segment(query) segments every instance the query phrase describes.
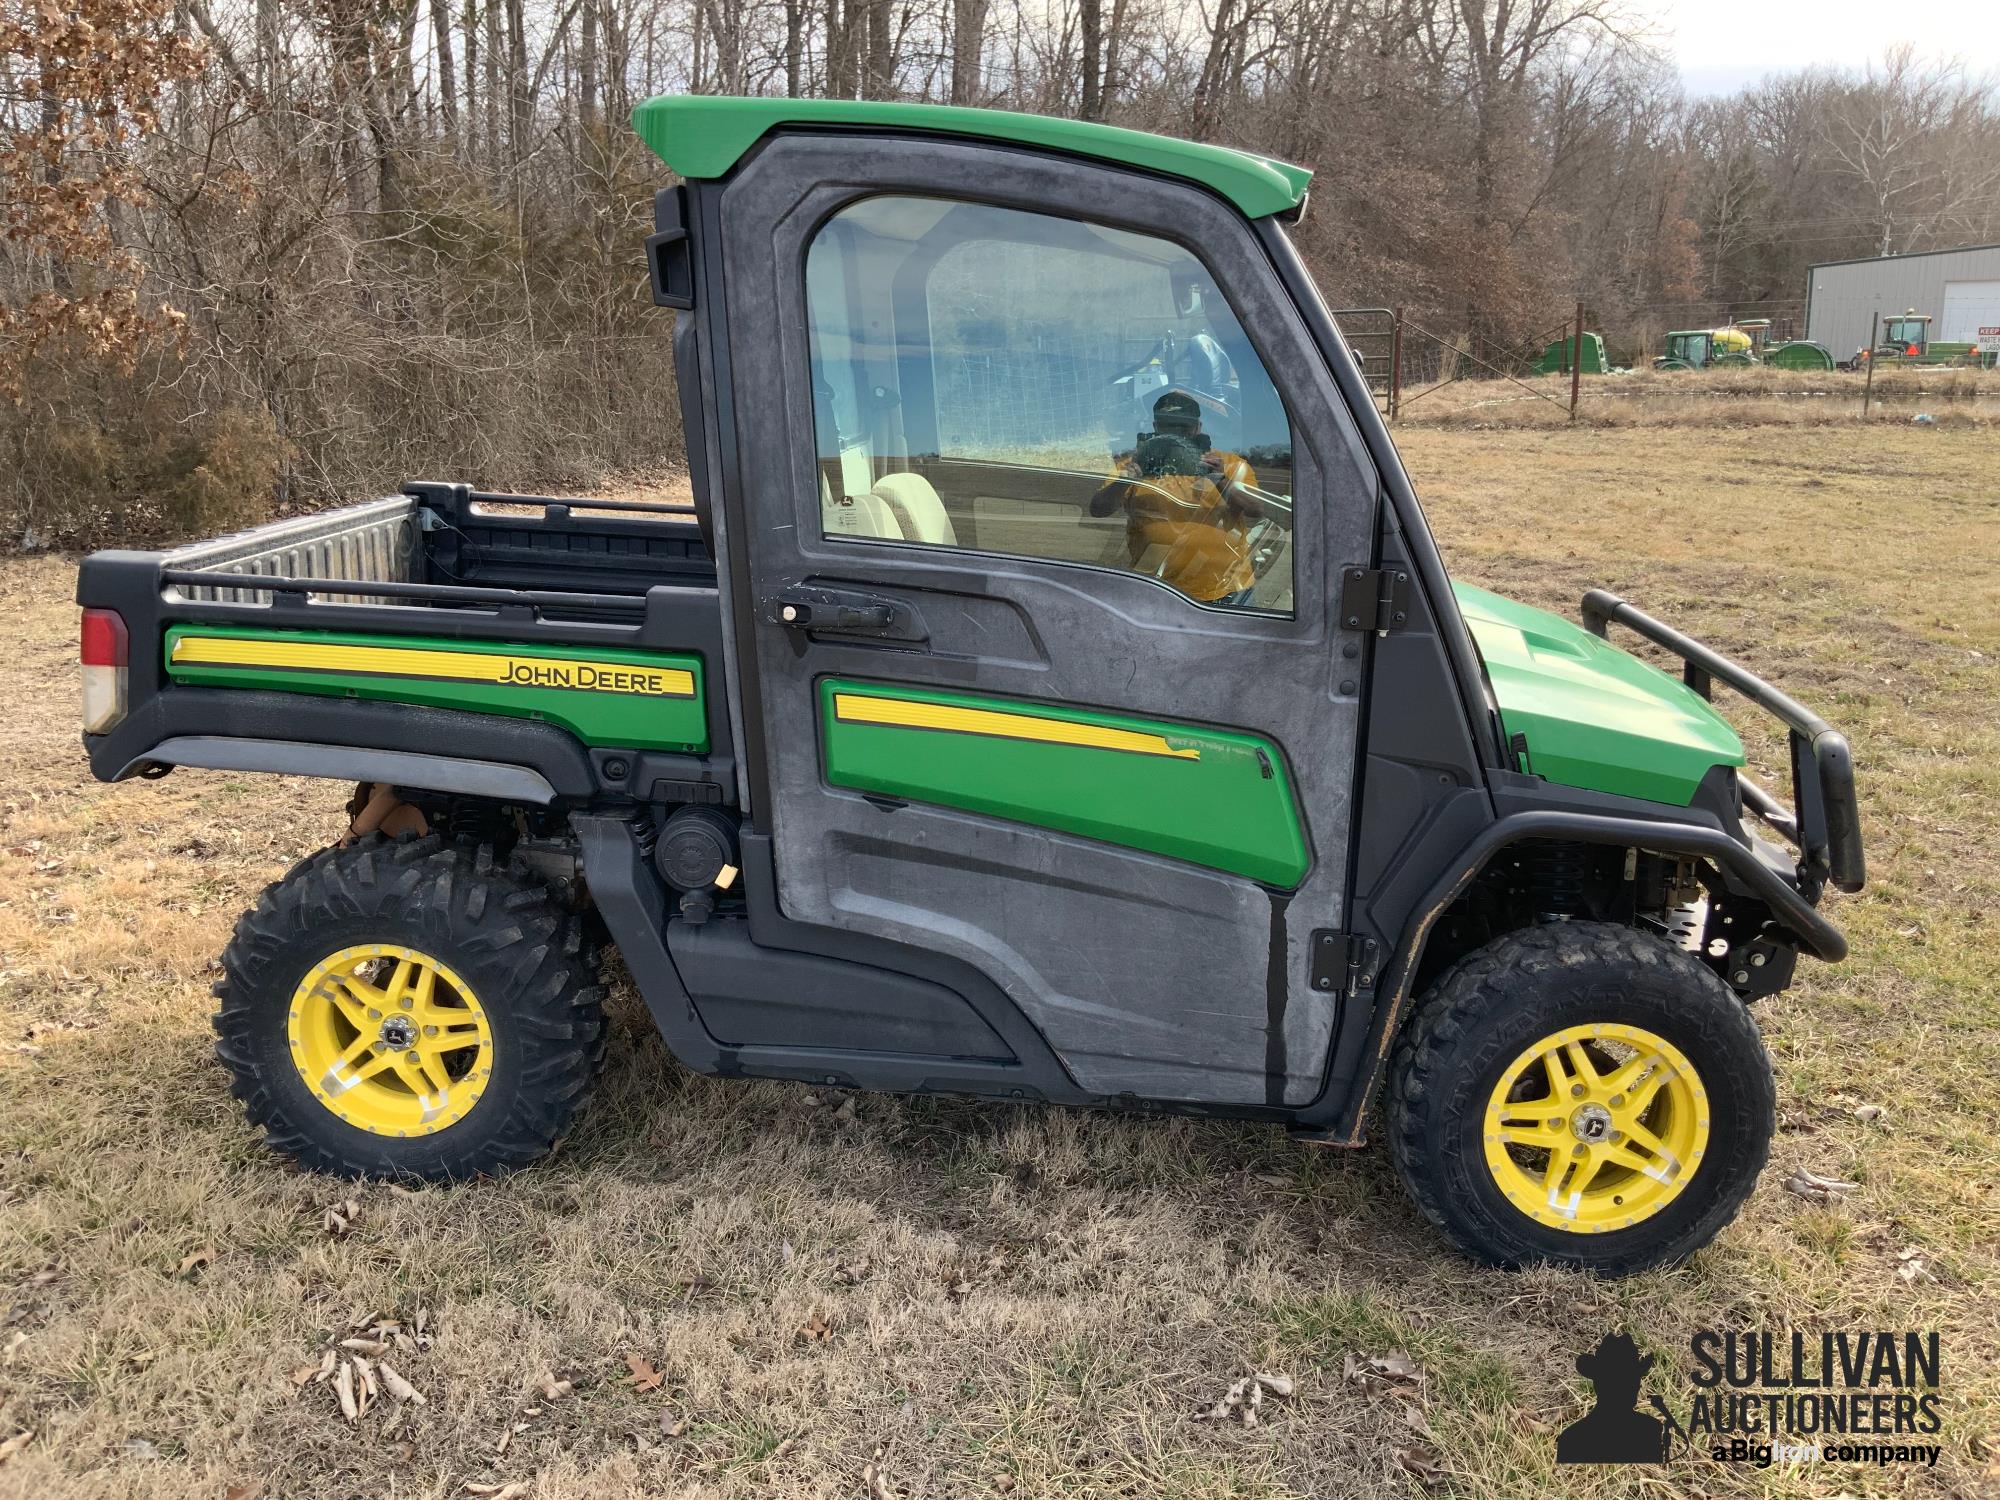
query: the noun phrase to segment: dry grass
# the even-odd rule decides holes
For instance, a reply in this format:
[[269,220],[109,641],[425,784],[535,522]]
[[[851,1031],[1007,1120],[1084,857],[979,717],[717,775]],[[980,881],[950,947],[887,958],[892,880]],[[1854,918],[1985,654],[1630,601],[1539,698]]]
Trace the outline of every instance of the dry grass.
[[[252,1139],[208,1058],[207,982],[236,911],[335,826],[340,790],[311,782],[195,773],[111,789],[86,781],[74,739],[69,566],[53,559],[0,564],[0,606],[12,624],[12,705],[0,733],[0,1437],[37,1433],[0,1471],[0,1494],[44,1497],[213,1496],[256,1480],[272,1495],[456,1495],[465,1481],[534,1480],[533,1496],[856,1496],[878,1444],[891,1494],[1180,1497],[1423,1494],[1411,1450],[1435,1455],[1437,1492],[1494,1499],[1545,1494],[1993,1494],[1997,1279],[2000,845],[1988,811],[2000,789],[2000,538],[1987,433],[1853,427],[1795,431],[1409,431],[1403,443],[1459,573],[1563,610],[1591,583],[1609,585],[1739,653],[1851,728],[1863,772],[1874,884],[1839,907],[1856,955],[1758,1010],[1780,1072],[1781,1132],[1765,1183],[1740,1221],[1687,1268],[1610,1285],[1563,1273],[1489,1274],[1446,1253],[1403,1202],[1379,1149],[1351,1155],[1289,1145],[1276,1130],[870,1097],[843,1104],[800,1087],[697,1079],[674,1067],[626,999],[599,1107],[553,1162],[510,1180],[404,1193],[289,1174]],[[1625,1323],[1677,1367],[1693,1327],[1935,1327],[1944,1331],[1945,1454],[1936,1472],[1731,1470],[1688,1459],[1667,1477],[1554,1467],[1551,1431],[1581,1409],[1574,1354]],[[430,1398],[388,1433],[388,1401],[349,1427],[328,1387],[289,1381],[357,1317],[423,1310],[436,1342],[396,1364]],[[1190,1420],[1247,1367],[1288,1371],[1300,1389],[1254,1429]],[[1397,1394],[1343,1381],[1345,1356],[1408,1349],[1424,1377]],[[1839,1204],[1814,1207],[1778,1186],[1799,1165],[1861,1184]],[[322,1214],[352,1194],[361,1208],[350,1233],[330,1235]],[[625,1384],[630,1353],[665,1376],[650,1393]],[[554,1402],[536,1393],[545,1371],[575,1383]]]
[[[1991,427],[2000,422],[2000,371],[1935,367],[1888,368],[1877,371],[1870,394],[1870,413],[1863,418],[1864,375],[1850,372],[1800,372],[1763,366],[1694,372],[1637,371],[1623,375],[1582,377],[1576,425],[1595,427],[1687,427],[1698,428],[1903,426],[1921,412],[1941,427]],[[1403,427],[1562,427],[1570,425],[1568,376],[1546,376],[1517,381],[1483,379],[1404,389],[1402,414]]]

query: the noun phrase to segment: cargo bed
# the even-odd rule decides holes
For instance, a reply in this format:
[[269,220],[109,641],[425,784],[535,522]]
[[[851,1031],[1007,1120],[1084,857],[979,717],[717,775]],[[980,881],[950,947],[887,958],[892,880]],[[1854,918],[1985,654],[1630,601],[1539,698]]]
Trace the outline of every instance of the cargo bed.
[[[730,771],[728,717],[705,687],[722,662],[714,564],[690,509],[650,502],[570,499],[477,491],[463,485],[418,483],[390,496],[162,552],[102,552],[85,560],[77,596],[86,609],[116,613],[128,655],[123,718],[85,739],[96,775],[115,780],[187,764],[314,774],[324,746],[368,748],[381,755],[381,779],[418,787],[442,779],[463,787],[466,758],[442,752],[476,743],[478,763],[532,772],[534,782],[484,772],[476,781],[537,802],[620,793],[649,796],[652,781],[713,784],[718,801]],[[448,641],[468,643],[455,659],[541,675],[548,695],[483,695],[461,677],[400,669]],[[243,643],[247,660],[234,675],[188,650],[222,641]],[[562,692],[580,673],[590,686],[672,684],[656,695]],[[343,677],[337,653],[366,654],[381,667]]]

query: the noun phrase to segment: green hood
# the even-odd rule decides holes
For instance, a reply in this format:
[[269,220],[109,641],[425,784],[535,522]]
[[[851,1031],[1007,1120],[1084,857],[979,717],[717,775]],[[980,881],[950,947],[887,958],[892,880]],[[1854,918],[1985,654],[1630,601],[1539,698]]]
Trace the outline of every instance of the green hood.
[[1526,736],[1529,771],[1555,783],[1684,806],[1690,803],[1702,778],[1717,764],[1742,765],[1744,757],[1740,738],[1706,701],[1675,679],[1562,618],[1466,584],[1454,584],[1458,604],[1484,660],[1507,737]]

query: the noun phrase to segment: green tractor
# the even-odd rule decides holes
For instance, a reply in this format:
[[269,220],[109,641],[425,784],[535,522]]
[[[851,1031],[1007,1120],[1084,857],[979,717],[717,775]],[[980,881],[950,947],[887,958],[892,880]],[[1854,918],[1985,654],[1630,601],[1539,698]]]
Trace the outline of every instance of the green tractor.
[[1653,360],[1653,369],[1663,371],[1688,371],[1730,366],[1747,366],[1758,363],[1756,336],[1739,324],[1712,329],[1671,331],[1667,334],[1665,352]]
[[1881,364],[1963,367],[1968,366],[1991,366],[1992,356],[1983,354],[1975,344],[1965,341],[1932,341],[1930,337],[1932,318],[1910,309],[1904,314],[1884,319],[1874,351],[1863,351],[1857,359],[1857,366],[1872,361]]

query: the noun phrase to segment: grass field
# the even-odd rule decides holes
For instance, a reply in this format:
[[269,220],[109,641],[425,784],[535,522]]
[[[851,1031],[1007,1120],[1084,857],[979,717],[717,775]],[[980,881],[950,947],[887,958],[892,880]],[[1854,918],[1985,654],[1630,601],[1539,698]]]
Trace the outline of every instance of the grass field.
[[[1990,1495],[2000,1491],[2000,922],[2000,728],[2000,487],[1991,428],[1857,424],[1733,429],[1411,430],[1405,451],[1458,573],[1564,612],[1590,584],[1609,586],[1748,661],[1850,730],[1862,775],[1872,885],[1836,906],[1855,953],[1841,968],[1804,964],[1796,990],[1757,1009],[1779,1073],[1780,1137],[1745,1215],[1687,1267],[1612,1285],[1557,1271],[1491,1274],[1448,1254],[1401,1198],[1384,1154],[1291,1146],[1277,1130],[826,1093],[690,1077],[668,1059],[629,995],[616,1003],[613,1054],[596,1108],[552,1162],[509,1180],[409,1191],[289,1173],[245,1128],[209,1055],[208,986],[231,923],[264,883],[338,832],[344,790],[316,782],[189,773],[110,789],[87,780],[76,744],[70,562],[47,558],[0,563],[12,666],[0,744],[0,1446],[0,1496],[168,1497],[521,1496],[1275,1496]],[[1574,1356],[1620,1325],[1662,1356],[1653,1383],[1681,1410],[1692,1329],[1938,1328],[1943,1336],[1944,1451],[1936,1470],[1722,1466],[1694,1457],[1664,1471],[1556,1468],[1552,1433],[1583,1409]],[[387,1320],[409,1340],[388,1356],[426,1404],[380,1399],[353,1424],[314,1372],[333,1343]],[[1196,1418],[1253,1369],[1291,1377],[1254,1427]],[[1799,1167],[1858,1186],[1815,1204],[1780,1186]]]

